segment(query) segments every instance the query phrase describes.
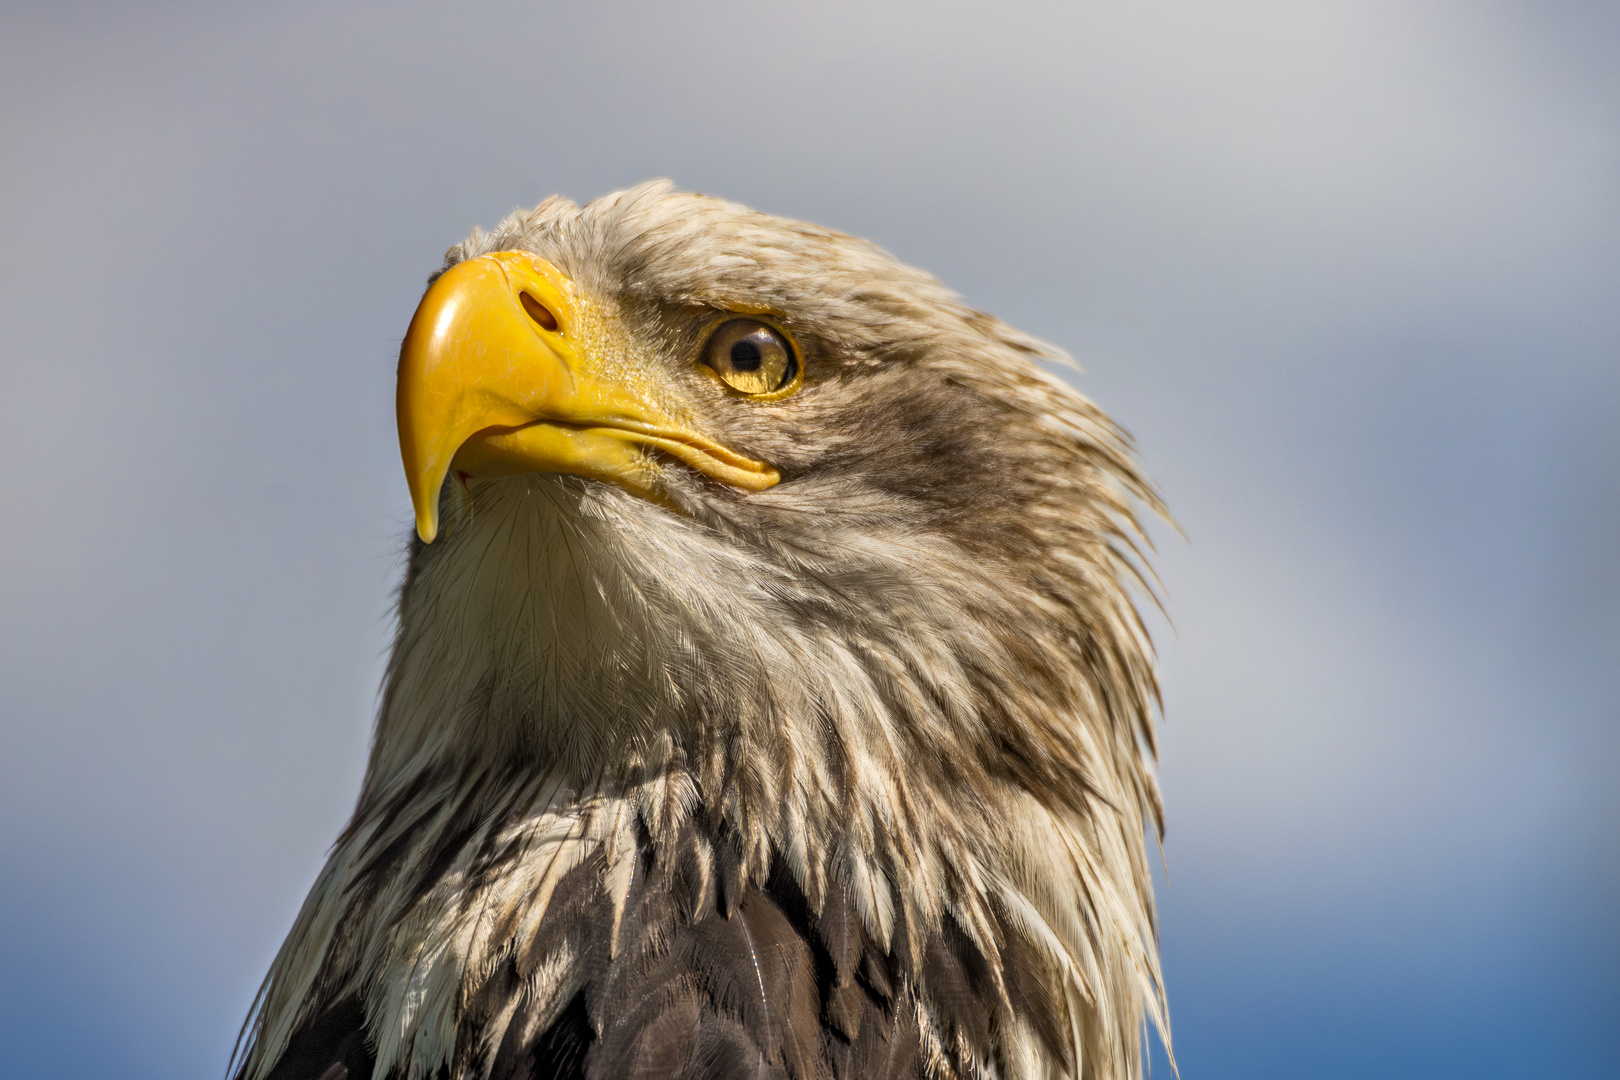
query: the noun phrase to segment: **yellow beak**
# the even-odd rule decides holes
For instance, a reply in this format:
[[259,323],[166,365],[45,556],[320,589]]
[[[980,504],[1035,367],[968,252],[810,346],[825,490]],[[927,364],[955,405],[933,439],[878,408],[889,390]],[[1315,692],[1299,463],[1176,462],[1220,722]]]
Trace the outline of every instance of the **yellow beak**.
[[544,260],[525,252],[501,252],[462,262],[444,273],[429,289],[413,317],[401,349],[396,400],[401,453],[421,539],[431,544],[439,529],[439,492],[450,469],[470,478],[533,472],[574,474],[614,483],[644,497],[658,499],[660,467],[653,455],[661,452],[715,479],[748,490],[762,490],[779,482],[777,470],[727,449],[679,420],[659,401],[660,381],[626,362],[607,337],[606,324],[575,292],[569,279]]

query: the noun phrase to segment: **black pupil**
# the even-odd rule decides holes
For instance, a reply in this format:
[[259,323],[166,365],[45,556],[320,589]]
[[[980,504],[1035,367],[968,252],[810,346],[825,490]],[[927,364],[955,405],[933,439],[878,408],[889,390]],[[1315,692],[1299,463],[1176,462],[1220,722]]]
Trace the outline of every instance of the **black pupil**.
[[730,359],[733,369],[739,372],[754,372],[760,368],[762,361],[761,351],[757,343],[751,340],[745,339],[735,342],[730,348]]

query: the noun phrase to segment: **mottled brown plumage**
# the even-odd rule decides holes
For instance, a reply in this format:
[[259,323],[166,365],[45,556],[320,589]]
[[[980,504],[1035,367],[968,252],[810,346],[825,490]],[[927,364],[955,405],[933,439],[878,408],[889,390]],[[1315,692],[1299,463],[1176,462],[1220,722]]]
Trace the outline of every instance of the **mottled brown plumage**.
[[[1144,1017],[1164,1017],[1142,824],[1161,814],[1151,769],[1156,692],[1150,648],[1130,595],[1140,584],[1133,502],[1160,508],[1109,418],[1038,365],[1062,354],[964,306],[938,283],[857,239],[653,184],[578,206],[555,198],[450,251],[447,266],[493,251],[527,251],[550,261],[604,314],[587,343],[729,446],[780,470],[778,486],[745,493],[660,459],[661,501],[576,476],[530,474],[445,487],[443,532],[431,546],[413,540],[385,696],[360,801],[265,982],[238,1075],[245,1080],[304,1077],[1137,1077]],[[771,312],[802,349],[804,387],[782,400],[743,400],[697,370],[701,336],[723,312]]]

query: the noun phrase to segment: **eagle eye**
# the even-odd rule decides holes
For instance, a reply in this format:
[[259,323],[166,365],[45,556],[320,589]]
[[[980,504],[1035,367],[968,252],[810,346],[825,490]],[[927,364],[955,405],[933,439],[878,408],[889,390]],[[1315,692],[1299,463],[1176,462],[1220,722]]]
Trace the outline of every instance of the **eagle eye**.
[[788,388],[798,375],[799,365],[791,342],[777,329],[757,319],[737,318],[723,323],[710,337],[704,348],[703,363],[714,371],[731,388],[749,395],[766,395]]

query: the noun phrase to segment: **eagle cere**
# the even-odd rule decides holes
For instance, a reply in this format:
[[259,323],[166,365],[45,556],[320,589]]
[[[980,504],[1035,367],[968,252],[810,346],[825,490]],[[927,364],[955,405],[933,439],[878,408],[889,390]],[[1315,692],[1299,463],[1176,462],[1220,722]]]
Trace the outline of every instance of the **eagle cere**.
[[397,392],[401,448],[418,524],[398,602],[398,629],[359,802],[265,978],[232,1067],[239,1080],[402,1078],[1140,1077],[1145,1023],[1166,1024],[1143,822],[1163,830],[1153,769],[1157,690],[1152,650],[1132,597],[1145,592],[1136,506],[1164,512],[1122,433],[1102,411],[1039,365],[1064,354],[964,305],[936,280],[853,237],[650,183],[579,206],[556,197],[450,249],[403,341]]

